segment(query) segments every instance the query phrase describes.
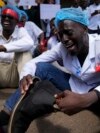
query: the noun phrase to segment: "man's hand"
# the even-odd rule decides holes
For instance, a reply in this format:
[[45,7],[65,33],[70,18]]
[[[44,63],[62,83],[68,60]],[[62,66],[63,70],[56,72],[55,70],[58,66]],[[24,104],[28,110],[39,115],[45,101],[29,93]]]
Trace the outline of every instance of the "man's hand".
[[84,94],[78,94],[67,90],[61,93],[56,95],[56,103],[58,106],[60,110],[70,115],[78,112],[84,109],[89,106],[93,103],[97,101],[97,97],[95,93],[95,92],[92,91],[88,93]]
[[0,52],[6,52],[6,48],[2,45],[0,45]]
[[20,87],[21,91],[22,94],[26,92],[31,84],[33,83],[33,80],[32,75],[29,75],[25,76],[21,79],[19,87]]

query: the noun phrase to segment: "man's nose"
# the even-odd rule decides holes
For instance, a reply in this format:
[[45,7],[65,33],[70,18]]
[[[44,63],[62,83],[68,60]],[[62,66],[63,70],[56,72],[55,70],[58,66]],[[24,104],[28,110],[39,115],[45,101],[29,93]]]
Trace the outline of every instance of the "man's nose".
[[69,36],[66,34],[64,34],[63,37],[64,42],[68,42],[69,40]]
[[5,19],[9,19],[9,17],[7,16],[5,16]]
[[5,15],[4,19],[7,20],[9,19],[9,16]]

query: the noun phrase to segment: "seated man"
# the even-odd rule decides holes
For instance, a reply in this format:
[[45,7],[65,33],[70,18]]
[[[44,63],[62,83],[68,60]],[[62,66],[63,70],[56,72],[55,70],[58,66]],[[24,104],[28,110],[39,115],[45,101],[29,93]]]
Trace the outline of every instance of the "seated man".
[[90,5],[87,9],[89,20],[88,30],[89,34],[100,34],[100,0],[93,0],[93,4]]
[[[21,73],[20,80],[20,89],[19,89],[6,101],[5,105],[5,109],[9,111],[9,114],[10,114],[21,94],[22,92],[22,94],[28,91],[30,85],[32,84],[33,80],[33,76],[37,76],[43,80],[49,80],[57,89],[61,91],[61,93],[55,93],[55,89],[51,90],[54,91],[55,96],[55,103],[59,110],[65,113],[70,114],[74,114],[80,111],[90,107],[94,104],[98,102],[100,99],[100,69],[96,69],[98,64],[96,64],[96,59],[98,55],[94,53],[96,43],[97,39],[99,44],[100,40],[100,36],[94,36],[88,35],[88,31],[87,28],[88,24],[88,20],[84,13],[80,9],[76,8],[64,8],[66,9],[62,9],[56,14],[55,21],[56,26],[58,29],[58,31],[61,42],[53,48],[52,49],[45,52],[44,53],[28,62],[24,67]],[[37,104],[38,108],[39,107],[39,111],[37,107],[35,106],[36,104],[34,100],[32,100],[32,99],[37,98],[36,100],[39,101],[39,97],[36,97],[34,94],[31,100],[29,95],[28,94],[24,100],[22,100],[22,106],[18,107],[18,112],[15,113],[15,120],[13,126],[13,133],[17,133],[22,132],[20,133],[25,133],[31,122],[33,120],[38,117],[51,112],[53,111],[53,105],[48,108],[41,106],[41,104]],[[51,62],[57,61],[62,59],[63,65],[70,73],[70,74],[63,72],[52,65]],[[0,125],[1,127],[4,123],[5,125],[9,119],[9,116],[3,109],[0,114]],[[40,97],[46,97],[45,92],[43,96],[41,93]],[[26,105],[28,105],[28,106],[26,110]],[[48,98],[47,96],[47,100],[48,102]],[[27,123],[23,123],[23,121],[25,122]],[[10,102],[13,101],[13,103]],[[100,59],[99,62],[100,64]]]
[[41,43],[44,39],[44,34],[42,30],[33,22],[32,21],[28,21],[28,17],[25,11],[21,10],[20,11],[22,16],[20,22],[18,24],[19,27],[24,27],[27,31],[33,40],[34,43],[32,49],[31,50],[33,58],[35,54],[34,53],[34,52],[39,45],[40,43],[41,45]]
[[55,18],[52,18],[50,21],[50,34],[49,38],[47,42],[47,49],[49,49],[53,48],[53,46],[57,45],[58,41],[59,43],[59,38],[56,27],[55,28],[55,23],[54,22]]
[[[2,25],[0,32],[0,64],[1,67],[2,63],[5,63],[4,67],[8,62],[10,64],[15,60],[17,64],[17,71],[20,73],[22,67],[26,62],[27,61],[32,58],[31,54],[28,52],[32,47],[33,42],[31,38],[28,34],[26,30],[23,28],[18,29],[17,26],[19,19],[20,21],[21,15],[20,10],[16,7],[8,5],[8,6],[3,7],[1,13],[1,27]],[[8,80],[7,84],[5,79],[7,76],[11,78],[12,80],[12,77],[9,72],[8,76],[7,74],[6,76],[5,69],[3,71],[3,67],[1,68],[4,74],[3,74],[5,77],[2,76],[0,72],[1,77],[0,82],[0,87],[18,87],[16,86],[11,86],[10,82]],[[12,83],[14,83],[15,82],[14,77]],[[26,57],[28,59],[25,59]],[[25,54],[25,58],[24,57]]]

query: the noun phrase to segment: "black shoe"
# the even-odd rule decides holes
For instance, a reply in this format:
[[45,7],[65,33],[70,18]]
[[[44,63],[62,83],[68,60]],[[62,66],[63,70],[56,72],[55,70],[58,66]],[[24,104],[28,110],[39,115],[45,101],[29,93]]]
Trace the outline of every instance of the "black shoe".
[[2,128],[1,126],[0,128],[0,133],[4,133],[3,129]]
[[12,114],[13,114],[10,121],[8,130],[9,129],[8,133],[25,133],[29,126],[32,121],[33,120],[39,117],[52,112],[54,111],[53,105],[55,101],[54,95],[60,92],[53,84],[52,86],[52,83],[48,81],[39,81],[35,86],[33,85],[30,86],[29,90],[30,90],[27,95],[21,97],[20,101],[17,105],[17,106]]
[[0,133],[7,133],[8,127],[8,125],[0,127],[0,131],[3,131],[1,132]]
[[0,115],[0,127],[7,125],[8,125],[10,117],[10,115],[9,115],[3,110],[1,110]]

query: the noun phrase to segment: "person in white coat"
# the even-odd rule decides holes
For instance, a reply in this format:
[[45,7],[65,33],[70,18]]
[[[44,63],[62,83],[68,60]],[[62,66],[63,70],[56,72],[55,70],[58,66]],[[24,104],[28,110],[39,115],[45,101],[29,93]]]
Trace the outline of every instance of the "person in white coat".
[[49,38],[47,42],[47,49],[51,49],[52,48],[56,45],[57,45],[58,41],[59,43],[59,39],[58,35],[57,30],[54,23],[55,18],[52,18],[50,21],[50,34]]
[[[80,111],[90,107],[94,104],[98,102],[100,99],[100,69],[99,65],[100,61],[100,57],[97,63],[96,59],[100,56],[100,52],[97,54],[95,53],[96,45],[99,45],[100,41],[100,37],[98,36],[94,36],[88,35],[88,31],[87,29],[88,23],[88,19],[86,15],[84,12],[77,8],[63,8],[57,12],[55,19],[55,23],[57,27],[61,42],[50,50],[49,50],[45,52],[39,56],[33,59],[27,63],[26,64],[23,69],[20,76],[20,86],[19,93],[23,94],[24,93],[28,91],[30,85],[32,84],[33,80],[32,80],[34,76],[38,76],[42,80],[48,80],[53,83],[52,84],[56,86],[57,89],[61,91],[61,93],[56,94],[55,97],[55,103],[57,107],[58,105],[59,110],[65,113],[70,114],[74,114]],[[41,110],[36,109],[34,104],[31,104],[30,95],[28,95],[28,98],[26,95],[26,100],[22,101],[22,107],[21,105],[18,112],[16,119],[16,121],[13,126],[15,130],[24,133],[27,129],[32,120],[33,120],[37,117],[42,115],[42,108],[40,103]],[[6,102],[5,106],[10,112],[13,108],[18,99],[18,89]],[[63,66],[71,73],[66,73],[61,71],[51,64],[51,62],[56,61],[58,60],[62,60],[63,64]],[[44,110],[45,114],[50,112],[50,108],[49,111],[44,106]],[[24,105],[29,105],[27,111],[24,107]],[[15,101],[14,102],[11,106],[10,101],[11,100]],[[27,121],[23,125],[21,124],[23,121]],[[38,100],[39,96],[38,98],[37,96],[37,102]],[[51,108],[53,108],[53,103],[52,106]],[[41,115],[38,113],[41,112]],[[46,97],[45,95],[44,93],[44,97]],[[42,94],[39,95],[42,96]],[[34,99],[34,94],[33,97]],[[14,97],[16,96],[17,98]],[[34,102],[33,100],[32,103]]]
[[87,12],[89,19],[89,23],[88,27],[90,35],[91,34],[100,34],[100,0],[93,0],[93,4],[92,4],[87,8]]
[[[24,63],[25,65],[26,61],[30,61],[28,60],[33,58],[32,57],[30,53],[28,54],[28,50],[29,51],[32,47],[32,44],[33,42],[31,38],[28,34],[26,30],[23,28],[19,29],[17,28],[17,24],[21,17],[20,10],[16,7],[8,5],[4,7],[3,6],[1,13],[1,26],[2,26],[0,30],[0,44],[1,42],[0,47],[0,63],[7,63],[5,64],[10,63],[10,64],[14,61],[12,60],[16,60],[18,70],[19,74],[22,68]],[[10,85],[10,83],[7,84],[9,85],[4,87],[9,87]],[[4,84],[6,83],[5,79],[4,81],[3,80]],[[0,79],[0,84],[1,84],[1,80]],[[8,76],[10,74],[9,72]],[[4,72],[5,74],[5,69]],[[26,56],[25,54],[26,52]],[[29,59],[28,56],[29,55]],[[24,57],[25,55],[25,59]],[[1,85],[0,86],[1,88]]]
[[28,16],[25,11],[21,10],[20,9],[21,15],[21,19],[19,23],[18,22],[18,27],[24,27],[27,31],[33,40],[34,44],[33,42],[33,49],[32,47],[31,51],[33,58],[35,54],[34,51],[36,51],[37,47],[39,47],[39,46],[43,40],[44,38],[44,34],[43,30],[38,27],[34,22],[30,21],[28,21]]

